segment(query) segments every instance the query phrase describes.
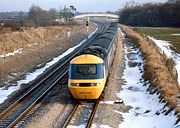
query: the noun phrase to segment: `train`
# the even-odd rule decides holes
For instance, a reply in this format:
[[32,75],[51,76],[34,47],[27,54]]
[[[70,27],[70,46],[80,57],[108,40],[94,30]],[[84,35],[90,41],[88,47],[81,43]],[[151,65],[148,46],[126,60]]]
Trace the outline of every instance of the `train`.
[[110,71],[116,48],[117,32],[117,23],[111,23],[105,32],[98,37],[79,54],[74,58],[70,61],[69,72],[68,84],[68,88],[74,99],[83,100],[85,100],[90,99],[88,100],[98,99],[102,93],[105,87],[109,71]]

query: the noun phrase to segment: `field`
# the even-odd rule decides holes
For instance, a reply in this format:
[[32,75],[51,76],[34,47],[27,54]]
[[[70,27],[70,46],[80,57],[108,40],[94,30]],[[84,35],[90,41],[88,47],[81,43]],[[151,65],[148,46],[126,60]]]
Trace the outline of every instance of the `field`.
[[141,27],[137,28],[139,27],[133,29],[135,30],[141,34],[149,35],[150,36],[155,37],[155,38],[160,40],[171,41],[168,43],[172,44],[172,48],[171,46],[172,50],[173,50],[178,53],[180,54],[180,28],[149,28],[151,27],[147,28],[149,27],[142,28],[144,27],[140,28]]

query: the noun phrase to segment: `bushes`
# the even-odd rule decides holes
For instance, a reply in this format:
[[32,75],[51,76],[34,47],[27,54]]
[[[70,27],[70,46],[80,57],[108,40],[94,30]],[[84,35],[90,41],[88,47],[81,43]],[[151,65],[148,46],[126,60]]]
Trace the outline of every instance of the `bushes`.
[[180,2],[176,2],[178,3],[168,4],[170,3],[160,4],[154,4],[150,3],[142,5],[142,6],[140,5],[132,6],[124,8],[121,12],[119,12],[120,19],[119,20],[120,23],[135,26],[140,26],[157,27],[180,27],[180,6]]

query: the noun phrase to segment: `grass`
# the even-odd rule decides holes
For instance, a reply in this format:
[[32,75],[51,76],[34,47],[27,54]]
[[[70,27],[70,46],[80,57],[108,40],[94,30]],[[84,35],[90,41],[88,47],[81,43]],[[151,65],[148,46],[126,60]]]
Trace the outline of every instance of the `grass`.
[[135,28],[135,30],[141,34],[143,34],[151,36],[156,38],[157,39],[168,41],[171,41],[168,43],[172,44],[172,48],[171,46],[172,50],[173,50],[178,53],[180,54],[180,35],[179,36],[171,35],[174,34],[180,34],[180,29],[180,28],[147,28],[149,27],[145,28],[137,28],[139,27]]

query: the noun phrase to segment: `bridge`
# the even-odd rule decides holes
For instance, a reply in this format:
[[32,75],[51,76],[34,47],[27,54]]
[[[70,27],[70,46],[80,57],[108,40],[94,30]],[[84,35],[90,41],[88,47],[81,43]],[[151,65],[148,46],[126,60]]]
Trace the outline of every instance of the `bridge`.
[[87,19],[89,21],[90,18],[97,17],[105,17],[107,20],[110,19],[118,20],[119,18],[119,16],[114,14],[102,13],[88,13],[90,14],[86,13],[88,14],[83,14],[77,15],[73,18],[76,20],[77,19]]

